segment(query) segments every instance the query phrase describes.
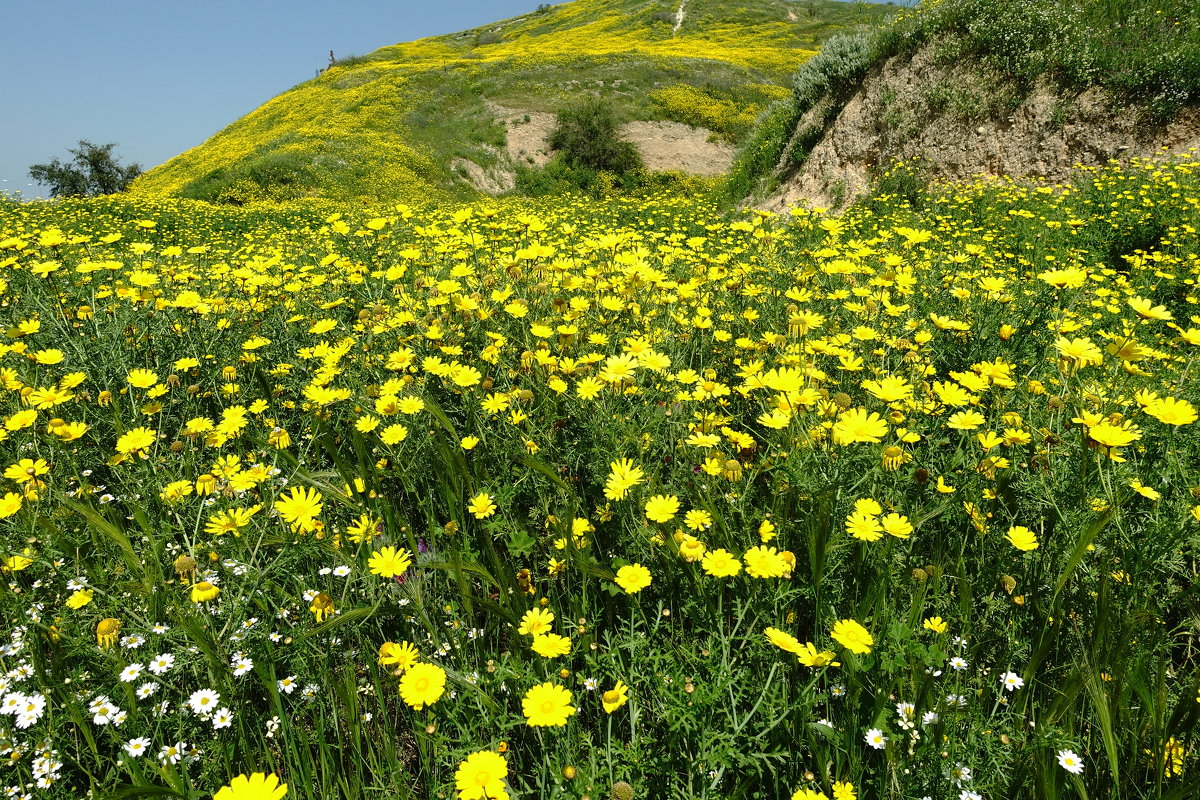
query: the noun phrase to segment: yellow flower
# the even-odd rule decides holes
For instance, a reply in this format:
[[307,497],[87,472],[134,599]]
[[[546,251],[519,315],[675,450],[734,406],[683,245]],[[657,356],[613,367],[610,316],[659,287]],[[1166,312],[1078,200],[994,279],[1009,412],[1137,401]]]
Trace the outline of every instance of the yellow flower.
[[1024,551],[1031,551],[1038,548],[1039,544],[1034,533],[1026,527],[1022,526],[1013,526],[1009,530],[1005,537],[1018,549]]
[[312,599],[309,609],[314,615],[316,623],[321,623],[334,613],[335,609],[332,597],[327,592],[320,592]]
[[655,522],[664,523],[672,519],[679,510],[680,504],[678,497],[671,495],[657,495],[650,498],[645,504],[645,513],[648,519]]
[[1128,304],[1142,320],[1152,320],[1169,321],[1174,319],[1173,315],[1164,306],[1158,305],[1154,305],[1152,300],[1140,297],[1135,297],[1128,300]]
[[1097,346],[1087,337],[1082,337],[1072,340],[1065,337],[1061,337],[1054,342],[1061,359],[1067,362],[1073,362],[1083,366],[1094,364],[1098,365],[1103,363],[1103,354]]
[[503,781],[509,772],[504,756],[489,750],[469,754],[458,766],[455,776],[455,783],[460,800],[508,800],[508,794]]
[[853,537],[862,541],[873,542],[882,538],[884,532],[878,520],[873,516],[861,513],[856,511],[846,518],[845,526],[847,530]]
[[18,412],[10,416],[5,422],[5,428],[9,431],[15,431],[30,427],[35,423],[39,413],[33,409],[27,409]]
[[446,672],[435,664],[419,663],[410,666],[401,679],[399,689],[403,701],[416,710],[421,710],[426,706],[437,702],[445,692]]
[[973,410],[965,410],[953,414],[947,421],[946,425],[948,428],[967,431],[976,429],[986,422],[986,418],[981,414]]
[[1119,426],[1106,421],[1089,427],[1088,436],[1093,440],[1104,446],[1112,448],[1125,446],[1142,438],[1140,431],[1128,424]]
[[44,349],[34,353],[33,358],[35,362],[41,365],[55,365],[60,363],[64,360],[64,355],[61,350],[55,349]]
[[522,698],[522,710],[529,726],[540,727],[558,727],[566,725],[568,718],[577,711],[572,704],[572,694],[566,688],[547,682],[532,687]]
[[888,534],[897,538],[906,539],[910,537],[913,531],[913,527],[906,516],[895,513],[891,513],[881,518],[880,523],[883,531]]
[[798,654],[802,652],[803,648],[798,639],[784,631],[773,627],[768,627],[763,632],[769,641],[777,647],[789,653]]
[[15,492],[6,492],[0,499],[0,519],[4,519],[17,513],[21,508],[23,503],[22,496]]
[[870,646],[875,643],[867,630],[853,619],[845,619],[836,623],[830,635],[833,639],[851,651],[857,654],[870,654]]
[[946,622],[939,616],[933,616],[935,617],[926,618],[923,623],[923,628],[931,631],[937,634],[942,634],[947,630],[948,626]]
[[534,652],[545,658],[552,658],[569,654],[571,649],[571,643],[568,638],[554,633],[542,633],[534,636],[531,647]]
[[8,572],[16,572],[24,570],[33,563],[33,559],[25,555],[14,555],[5,558],[3,562],[3,571]]
[[876,412],[868,412],[864,409],[856,408],[842,413],[832,429],[832,438],[835,443],[843,446],[856,443],[878,443],[887,432],[888,428],[887,423]]
[[91,602],[93,598],[93,590],[89,589],[81,589],[74,592],[68,599],[65,604],[69,608],[73,610],[77,610],[85,606]]
[[191,601],[195,603],[206,602],[217,598],[220,593],[220,588],[207,581],[202,581],[193,585],[191,589]]
[[548,609],[534,608],[526,612],[523,616],[518,629],[519,634],[536,636],[550,631],[555,617],[554,613]]
[[154,385],[158,382],[159,378],[158,374],[152,370],[146,369],[134,369],[129,372],[126,378],[127,382],[132,386],[136,388],[148,388]]
[[731,553],[723,549],[715,549],[707,552],[703,557],[701,564],[704,570],[708,575],[719,578],[730,577],[738,574],[742,567],[741,562]]
[[649,586],[652,580],[649,570],[640,564],[637,563],[621,567],[616,574],[614,582],[628,594],[634,594]]
[[781,578],[787,576],[791,571],[791,566],[786,558],[773,547],[760,545],[747,550],[743,555],[746,571],[749,576],[755,578]]
[[1083,286],[1087,277],[1087,271],[1074,267],[1063,269],[1055,269],[1042,272],[1036,277],[1057,288],[1079,288]]
[[411,554],[405,549],[388,546],[375,551],[369,560],[368,565],[371,573],[384,578],[393,578],[406,572],[412,564]]
[[288,784],[279,784],[277,775],[272,774],[254,773],[249,776],[243,774],[233,778],[230,784],[222,788],[213,796],[213,800],[279,800],[287,794]]
[[303,530],[310,530],[314,525],[314,520],[321,512],[323,507],[321,494],[314,489],[303,487],[293,487],[287,496],[275,501],[274,506],[284,520],[296,528]]
[[841,666],[840,662],[834,661],[835,655],[832,651],[818,651],[814,644],[810,642],[804,644],[798,654],[798,659],[799,663],[812,668],[820,668],[830,666]]
[[617,680],[613,688],[603,693],[601,698],[603,707],[606,713],[610,714],[627,703],[628,699],[628,687],[622,680]]
[[460,441],[460,446],[465,450],[471,450],[480,443],[480,438],[470,435],[462,438]]
[[3,476],[21,485],[49,472],[49,465],[45,460],[25,458],[6,468]]
[[113,618],[105,618],[98,623],[96,629],[98,645],[103,648],[111,648],[115,645],[122,626],[120,620]]
[[472,513],[476,519],[484,519],[493,515],[496,511],[497,507],[490,495],[486,493],[479,493],[472,498],[466,510]]
[[1186,400],[1173,398],[1163,398],[1152,401],[1145,409],[1147,414],[1167,425],[1178,426],[1190,424],[1196,421],[1198,417],[1197,409]]
[[822,792],[817,791],[806,788],[802,788],[795,791],[789,800],[828,800],[827,796]]
[[1161,493],[1150,487],[1145,486],[1140,480],[1135,478],[1129,481],[1129,486],[1140,495],[1153,501],[1161,500]]
[[157,440],[157,433],[145,427],[137,427],[123,434],[116,443],[116,452],[123,454],[129,454],[142,451],[151,446]]
[[400,671],[404,671],[410,668],[418,661],[419,653],[416,647],[408,642],[397,643],[391,642],[386,642],[379,647],[378,658],[378,663],[387,666],[393,666]]
[[630,459],[619,459],[610,463],[610,473],[607,479],[604,492],[607,499],[612,500],[621,500],[625,498],[629,489],[645,481],[644,472],[638,467],[634,466]]

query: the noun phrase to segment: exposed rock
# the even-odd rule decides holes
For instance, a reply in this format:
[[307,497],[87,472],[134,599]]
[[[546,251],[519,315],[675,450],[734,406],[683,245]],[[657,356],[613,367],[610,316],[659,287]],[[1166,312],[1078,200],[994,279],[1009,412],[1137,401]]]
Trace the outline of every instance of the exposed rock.
[[[837,208],[866,193],[877,170],[895,159],[924,158],[933,179],[965,181],[980,175],[1043,178],[1050,181],[1066,181],[1075,165],[1099,165],[1111,159],[1180,152],[1200,146],[1200,108],[1184,108],[1167,126],[1146,126],[1135,110],[1116,108],[1098,87],[1075,96],[1065,96],[1048,85],[1040,85],[1002,112],[1004,93],[1014,90],[1001,76],[980,76],[977,63],[948,67],[934,63],[932,48],[925,48],[911,57],[896,56],[875,67],[832,120],[828,103],[819,104],[804,115],[796,131],[817,142],[799,168],[784,176],[780,187],[761,206],[777,212],[799,204]],[[983,120],[972,110],[993,109]]]
[[454,158],[451,162],[451,169],[465,175],[465,180],[481,193],[492,195],[498,195],[512,190],[515,186],[515,174],[510,170],[498,165],[486,168],[473,161],[463,158]]
[[557,118],[555,114],[507,107],[489,103],[494,113],[506,125],[507,151],[512,163],[539,167],[544,166],[550,159],[549,139]]
[[[637,148],[647,168],[652,171],[678,171],[708,177],[726,174],[732,162],[734,148],[717,140],[710,130],[674,122],[635,121],[621,125],[619,135]],[[549,139],[557,118],[555,114],[502,106],[493,103],[489,106],[507,128],[507,155],[514,164],[541,167],[551,158]]]
[[676,122],[660,122],[634,121],[621,126],[619,135],[637,148],[647,168],[652,171],[678,171],[708,177],[720,176],[728,172],[733,156],[733,147],[718,141],[708,129],[691,126]]

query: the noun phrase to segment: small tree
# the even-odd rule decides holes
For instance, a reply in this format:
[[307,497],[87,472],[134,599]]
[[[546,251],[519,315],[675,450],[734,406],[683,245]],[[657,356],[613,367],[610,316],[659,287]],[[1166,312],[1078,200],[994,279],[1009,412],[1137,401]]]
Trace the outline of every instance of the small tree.
[[619,176],[636,170],[642,167],[641,155],[632,144],[619,138],[616,120],[611,108],[600,99],[590,99],[562,111],[549,138],[550,147],[559,152],[565,164],[571,168],[610,172]]
[[128,166],[121,166],[112,154],[115,143],[96,145],[85,140],[80,140],[77,149],[68,149],[74,158],[65,163],[56,158],[47,164],[35,164],[30,167],[29,174],[31,178],[50,187],[51,196],[89,196],[118,193],[125,190],[142,171],[141,166],[135,163]]

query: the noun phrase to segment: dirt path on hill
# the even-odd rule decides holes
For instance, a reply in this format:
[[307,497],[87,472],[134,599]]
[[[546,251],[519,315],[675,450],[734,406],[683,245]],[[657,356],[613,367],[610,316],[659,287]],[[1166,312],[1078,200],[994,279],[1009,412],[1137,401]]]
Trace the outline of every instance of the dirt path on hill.
[[[650,171],[677,171],[708,177],[721,175],[728,171],[733,158],[733,147],[710,139],[715,139],[710,130],[667,121],[636,121],[621,125],[619,134],[637,148]],[[549,136],[556,122],[555,114],[502,106],[492,103],[490,108],[507,127],[507,154],[515,164],[542,167],[550,158]]]

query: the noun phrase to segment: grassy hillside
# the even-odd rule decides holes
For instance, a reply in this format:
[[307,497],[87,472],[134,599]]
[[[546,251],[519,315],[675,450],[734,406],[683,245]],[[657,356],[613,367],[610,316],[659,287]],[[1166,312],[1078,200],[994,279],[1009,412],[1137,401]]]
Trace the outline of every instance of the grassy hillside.
[[[128,195],[0,205],[0,620],[0,796],[60,800],[585,800],[1187,800],[1200,796],[1200,591],[1200,230],[1200,158],[1091,168],[1059,188],[985,182],[875,197],[844,214],[728,215],[691,197],[525,199],[423,208],[324,203],[251,209]],[[246,774],[268,775],[287,789],[252,792]]]
[[483,27],[386,47],[362,57],[350,58],[273,99],[196,147],[144,175],[133,191],[232,202],[317,195],[335,199],[403,198],[433,193],[461,197],[472,192],[449,166],[456,157],[487,167],[504,158],[505,130],[490,104],[552,112],[585,90],[614,100],[628,119],[669,119],[707,126],[729,141],[741,140],[764,105],[783,94],[791,73],[832,33],[879,20],[889,7],[820,1],[796,3],[785,0],[689,0],[677,30],[675,0],[577,0]]
[[[793,78],[793,96],[775,103],[746,141],[733,166],[728,195],[738,200],[754,190],[757,181],[778,168],[795,169],[807,156],[870,72],[877,71],[890,59],[911,60],[918,56],[941,76],[893,106],[876,120],[886,139],[915,140],[914,120],[955,119],[969,128],[988,120],[1005,121],[1038,88],[1057,96],[1061,110],[1053,116],[1059,127],[1069,117],[1073,101],[1089,89],[1103,98],[1107,109],[1131,108],[1149,125],[1163,125],[1185,107],[1200,102],[1200,6],[1190,0],[931,0],[872,32],[840,35],[815,59],[805,62]],[[802,117],[813,108],[819,112],[803,130],[796,130]],[[877,152],[877,163],[884,164],[897,153]]]

